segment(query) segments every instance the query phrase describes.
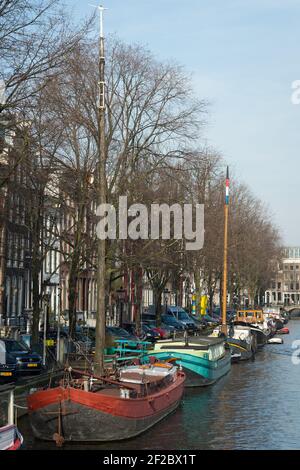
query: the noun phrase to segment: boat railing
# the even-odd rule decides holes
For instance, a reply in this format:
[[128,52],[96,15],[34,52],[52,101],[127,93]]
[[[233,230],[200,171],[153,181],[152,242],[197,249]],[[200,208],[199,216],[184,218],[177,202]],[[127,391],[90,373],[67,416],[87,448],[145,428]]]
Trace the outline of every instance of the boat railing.
[[117,342],[117,347],[113,348],[114,352],[120,355],[121,356],[127,353],[132,353],[141,354],[146,352],[152,344],[151,342],[147,341],[139,341],[135,343],[135,347],[130,347],[130,342],[126,340],[115,340],[116,344]]
[[261,323],[264,321],[263,312],[259,310],[240,310],[242,311],[237,311],[236,318],[237,321],[243,321],[247,323]]

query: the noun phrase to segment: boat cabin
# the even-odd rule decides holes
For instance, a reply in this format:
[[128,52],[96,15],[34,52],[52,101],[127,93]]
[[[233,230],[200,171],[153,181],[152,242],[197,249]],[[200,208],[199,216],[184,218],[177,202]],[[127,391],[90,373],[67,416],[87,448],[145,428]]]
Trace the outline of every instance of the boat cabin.
[[236,321],[239,321],[253,324],[258,323],[262,323],[264,322],[264,318],[263,311],[261,310],[238,310],[236,314]]

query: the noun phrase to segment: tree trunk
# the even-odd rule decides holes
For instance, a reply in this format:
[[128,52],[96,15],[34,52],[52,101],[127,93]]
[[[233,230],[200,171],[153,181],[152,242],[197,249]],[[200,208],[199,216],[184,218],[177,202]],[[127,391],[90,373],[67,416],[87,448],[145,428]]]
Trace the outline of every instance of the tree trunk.
[[31,334],[32,332],[32,344],[38,344],[39,340],[39,331],[40,309],[40,296],[39,275],[39,271],[34,266],[32,273],[32,285],[33,307],[32,329]]
[[37,214],[32,214],[33,219],[32,226],[32,258],[31,262],[32,272],[32,293],[33,309],[32,332],[32,343],[36,345],[39,341],[39,324],[41,308],[42,289],[40,277],[40,273],[42,273],[42,265],[40,249],[40,242],[41,232],[40,221],[40,217],[39,213]]
[[69,282],[69,286],[68,299],[69,309],[68,313],[69,321],[69,334],[72,339],[75,339],[76,323],[76,318],[77,310],[76,306],[77,300],[77,277],[74,272],[70,271]]
[[161,309],[162,301],[162,290],[160,289],[156,289],[154,292],[154,299],[156,318],[156,324],[158,327],[161,325],[161,321],[162,307]]

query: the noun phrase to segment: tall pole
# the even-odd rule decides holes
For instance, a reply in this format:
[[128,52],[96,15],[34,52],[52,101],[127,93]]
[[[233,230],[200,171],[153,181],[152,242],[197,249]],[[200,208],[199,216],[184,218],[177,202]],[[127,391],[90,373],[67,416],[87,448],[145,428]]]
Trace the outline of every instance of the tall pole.
[[[103,25],[103,16],[104,6],[98,6],[100,17],[99,57],[99,101],[98,105],[99,109],[98,118],[98,175],[97,182],[98,204],[105,204],[107,199],[106,188],[106,151],[105,128],[105,80],[104,76],[105,68],[104,42]],[[104,371],[104,358],[105,336],[106,313],[105,302],[106,253],[106,241],[98,238],[97,257],[98,266],[97,275],[97,305],[96,328],[95,363],[95,371],[98,375],[102,375]]]
[[228,220],[229,198],[229,169],[227,165],[226,178],[226,188],[224,210],[224,250],[223,273],[223,277],[222,300],[222,326],[221,331],[227,336],[227,267],[228,245]]
[[47,299],[46,302],[44,304],[44,316],[43,335],[43,355],[42,362],[45,367],[46,364],[46,355],[47,351],[46,349],[47,331],[47,320],[48,306]]
[[61,287],[58,287],[59,304],[58,306],[57,325],[57,331],[56,350],[56,358],[57,364],[60,360],[60,325],[62,306],[62,298],[61,300],[62,291]]

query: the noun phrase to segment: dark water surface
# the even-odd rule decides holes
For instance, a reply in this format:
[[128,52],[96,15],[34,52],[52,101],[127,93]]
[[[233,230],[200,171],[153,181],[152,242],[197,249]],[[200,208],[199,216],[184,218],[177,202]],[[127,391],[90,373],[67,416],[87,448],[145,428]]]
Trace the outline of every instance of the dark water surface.
[[[176,412],[139,437],[124,442],[99,444],[65,445],[63,449],[128,449],[132,450],[139,449],[187,450],[198,449],[300,449],[300,366],[292,363],[292,354],[296,352],[292,347],[293,341],[300,340],[300,320],[294,320],[287,323],[291,334],[282,336],[284,345],[266,345],[264,349],[257,354],[255,360],[232,365],[231,372],[214,386],[204,389],[186,390],[182,404]],[[27,416],[19,421],[19,427],[24,437],[26,449],[56,449],[55,444],[35,440],[32,436]],[[300,352],[300,343],[297,347]]]

